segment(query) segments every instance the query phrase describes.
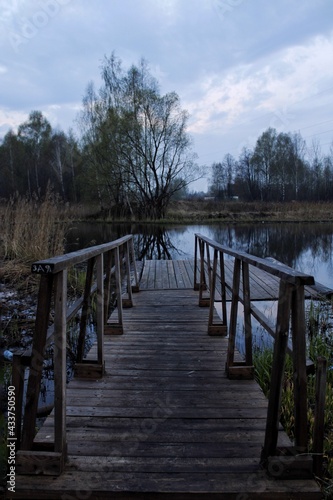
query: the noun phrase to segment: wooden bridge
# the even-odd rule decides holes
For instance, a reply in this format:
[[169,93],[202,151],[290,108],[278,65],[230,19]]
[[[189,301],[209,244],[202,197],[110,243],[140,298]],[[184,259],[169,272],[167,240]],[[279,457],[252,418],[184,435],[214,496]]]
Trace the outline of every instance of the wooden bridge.
[[[168,499],[198,499],[217,498],[241,500],[254,499],[318,499],[323,497],[312,473],[319,471],[323,410],[318,409],[315,445],[316,457],[307,454],[307,413],[305,339],[304,297],[324,292],[315,286],[313,278],[276,263],[231,250],[198,235],[196,239],[194,261],[146,261],[139,284],[135,263],[132,237],[34,264],[33,271],[41,274],[41,281],[34,344],[31,356],[15,354],[13,368],[13,384],[17,391],[19,408],[23,397],[22,373],[25,365],[30,365],[22,432],[20,411],[17,417],[16,493],[8,493],[8,498],[35,499],[115,498]],[[251,319],[252,315],[276,338],[270,400],[266,399],[253,377]],[[41,352],[54,341],[55,389],[55,408],[35,437],[34,433],[42,364]],[[290,442],[279,423],[279,405],[283,374],[284,357],[288,349],[293,353],[295,377],[295,444]],[[81,308],[80,344],[75,378],[66,385],[66,325]],[[67,271],[71,266],[81,265],[87,261],[85,290],[82,298],[68,306]],[[83,355],[84,332],[92,292],[97,294],[97,340],[85,359]],[[254,298],[265,298],[278,298],[277,322],[274,329],[250,301]],[[245,336],[245,359],[234,349],[239,303],[243,304]],[[110,291],[114,287],[117,298],[117,309],[109,315]],[[126,294],[122,293],[121,267],[125,267]],[[227,320],[226,300],[231,303],[230,322]],[[292,345],[288,344],[289,322],[292,327]],[[50,310],[55,319],[49,327]],[[220,310],[218,315],[214,303]]]

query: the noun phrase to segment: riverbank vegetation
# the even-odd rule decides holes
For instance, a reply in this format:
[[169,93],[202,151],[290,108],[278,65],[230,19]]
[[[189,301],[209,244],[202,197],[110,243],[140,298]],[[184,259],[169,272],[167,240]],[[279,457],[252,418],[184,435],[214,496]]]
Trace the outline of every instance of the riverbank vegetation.
[[245,222],[247,223],[270,222],[333,222],[333,202],[264,202],[258,201],[254,202],[228,201],[209,199],[203,197],[195,197],[185,200],[173,201],[170,206],[165,219],[171,222],[181,222],[192,223],[203,222],[207,223],[211,222],[230,223],[232,224]]
[[31,262],[63,253],[66,233],[69,223],[73,216],[72,210],[61,202],[58,196],[48,189],[43,199],[38,200],[35,196],[31,199],[18,196],[12,198],[7,202],[0,205],[0,222],[1,226],[0,245],[0,276],[2,281],[9,282],[13,285],[23,283],[30,273]]

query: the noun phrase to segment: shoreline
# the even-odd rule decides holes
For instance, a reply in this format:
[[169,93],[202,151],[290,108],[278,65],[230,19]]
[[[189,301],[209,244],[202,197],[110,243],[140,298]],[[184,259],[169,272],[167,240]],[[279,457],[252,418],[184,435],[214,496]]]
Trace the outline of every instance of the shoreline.
[[164,217],[160,219],[140,219],[139,217],[127,216],[113,217],[112,208],[101,210],[96,207],[91,207],[90,213],[86,213],[82,217],[74,215],[74,219],[78,222],[99,222],[120,224],[124,223],[151,224],[194,224],[201,223],[205,224],[220,223],[232,224],[267,223],[333,223],[333,202],[325,202],[310,203],[306,202],[288,202],[284,203],[270,202],[250,202],[201,200],[184,200],[172,201]]

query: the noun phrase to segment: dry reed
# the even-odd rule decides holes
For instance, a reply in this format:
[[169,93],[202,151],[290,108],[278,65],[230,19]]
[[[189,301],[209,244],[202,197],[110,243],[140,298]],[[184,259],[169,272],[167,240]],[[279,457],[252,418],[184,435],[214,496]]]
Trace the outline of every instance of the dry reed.
[[29,263],[55,255],[63,253],[67,226],[69,220],[66,209],[52,192],[48,191],[45,197],[42,201],[35,199],[30,199],[19,197],[14,198],[2,205],[0,213],[1,230],[0,239],[0,256],[4,261],[13,260],[24,263]]

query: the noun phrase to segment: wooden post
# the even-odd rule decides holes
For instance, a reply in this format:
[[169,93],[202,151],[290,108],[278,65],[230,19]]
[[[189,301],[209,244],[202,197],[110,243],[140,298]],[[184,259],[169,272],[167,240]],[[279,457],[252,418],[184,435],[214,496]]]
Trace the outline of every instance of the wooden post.
[[132,293],[130,267],[130,250],[129,241],[127,241],[125,245],[125,272],[127,280],[127,290],[128,298],[126,299],[122,299],[122,303],[123,307],[129,308],[133,306],[133,300]]
[[104,276],[103,253],[97,256],[96,262],[97,280],[97,363],[103,367],[104,361],[104,282]]
[[251,314],[250,291],[249,268],[249,264],[243,261],[242,266],[243,288],[243,294],[244,316],[245,342],[245,351],[246,357],[245,362],[248,367],[253,367],[252,344],[252,335]]
[[194,258],[194,290],[200,290],[200,283],[198,283],[197,279],[197,275],[198,257],[198,248],[197,250],[198,242],[198,237],[199,236],[195,235]]
[[117,300],[118,316],[118,321],[120,326],[122,327],[123,323],[122,302],[121,278],[121,268],[120,255],[119,248],[118,246],[115,250],[115,265],[116,287]]
[[217,265],[217,250],[214,249],[213,263],[213,267],[211,271],[209,271],[209,280],[210,296],[209,313],[208,330],[213,324],[213,316],[214,310],[215,292],[216,281]]
[[118,319],[117,323],[108,322],[104,329],[104,333],[108,335],[109,334],[123,334],[123,318],[122,301],[121,278],[121,264],[120,260],[119,247],[114,249],[115,263],[115,273],[116,285],[117,307]]
[[210,295],[209,310],[208,333],[210,335],[227,335],[227,328],[222,317],[222,322],[214,324],[214,315],[215,301],[216,283],[218,263],[218,250],[214,249],[213,266],[212,270],[210,270]]
[[205,271],[205,245],[204,241],[200,239],[199,241],[200,259],[200,275],[199,296],[199,306],[201,307],[205,307],[210,304],[209,303],[209,299],[203,297],[203,292],[207,289]]
[[16,404],[15,416],[16,444],[16,449],[20,449],[21,439],[22,411],[24,384],[25,367],[22,362],[21,357],[21,353],[13,354],[12,375],[12,384],[15,388],[16,398],[15,404]]
[[284,370],[286,353],[288,341],[291,305],[292,286],[281,279],[280,284],[278,305],[276,331],[272,370],[270,391],[266,425],[265,441],[261,457],[262,462],[266,462],[268,457],[276,453],[281,403],[282,387],[284,376]]
[[[251,314],[249,291],[249,282],[248,267],[247,263],[238,258],[235,258],[233,279],[232,300],[230,318],[230,325],[228,350],[226,370],[229,378],[232,379],[253,379],[254,375],[254,368],[252,362],[252,334],[250,314]],[[240,284],[240,277],[241,271],[242,269],[243,283],[244,315],[245,329],[245,343],[246,357],[245,361],[234,361],[235,344],[237,327],[238,304],[240,300],[239,294]]]
[[241,261],[239,258],[235,258],[234,265],[233,281],[232,292],[232,299],[230,316],[229,337],[227,359],[226,366],[226,370],[229,376],[229,369],[233,366],[234,360],[235,340],[236,336],[237,322],[237,317],[239,297],[240,277],[241,265]]
[[91,290],[93,275],[93,271],[96,258],[92,258],[88,260],[84,292],[80,323],[80,329],[78,341],[77,356],[77,363],[81,363],[83,358],[87,324],[88,313],[91,301]]
[[327,361],[325,357],[318,357],[317,360],[316,385],[316,399],[315,414],[313,434],[313,472],[318,477],[322,477],[323,473],[323,464],[324,442],[324,432],[325,410],[326,383],[327,371]]
[[54,409],[55,414],[54,423],[54,434],[55,438],[54,445],[54,451],[61,454],[61,461],[63,465],[67,454],[66,445],[66,377],[67,371],[66,348],[66,322],[67,300],[67,268],[55,275],[55,308],[54,331],[54,392],[55,390]]
[[32,346],[32,356],[26,395],[26,403],[23,424],[21,449],[26,450],[31,450],[34,438],[36,425],[36,419],[42,372],[44,356],[44,352],[49,319],[53,281],[53,274],[46,274],[41,276],[39,289],[35,328]]
[[130,250],[132,255],[132,259],[134,275],[134,279],[135,283],[132,287],[133,294],[134,293],[138,293],[139,291],[139,281],[136,264],[136,259],[135,254],[133,236],[130,241]]
[[104,256],[105,277],[104,286],[104,322],[106,323],[109,317],[109,311],[111,291],[112,264],[112,251],[111,250],[107,252],[106,252]]
[[306,360],[306,336],[305,313],[304,285],[297,285],[294,289],[292,295],[292,328],[293,350],[294,382],[295,427],[295,445],[300,451],[307,452],[307,413],[308,409],[307,402],[307,383]]
[[226,289],[225,274],[224,259],[224,255],[222,251],[219,251],[220,261],[220,269],[221,289],[222,309],[222,319],[223,323],[227,329],[227,309],[226,304],[227,300],[226,295]]

